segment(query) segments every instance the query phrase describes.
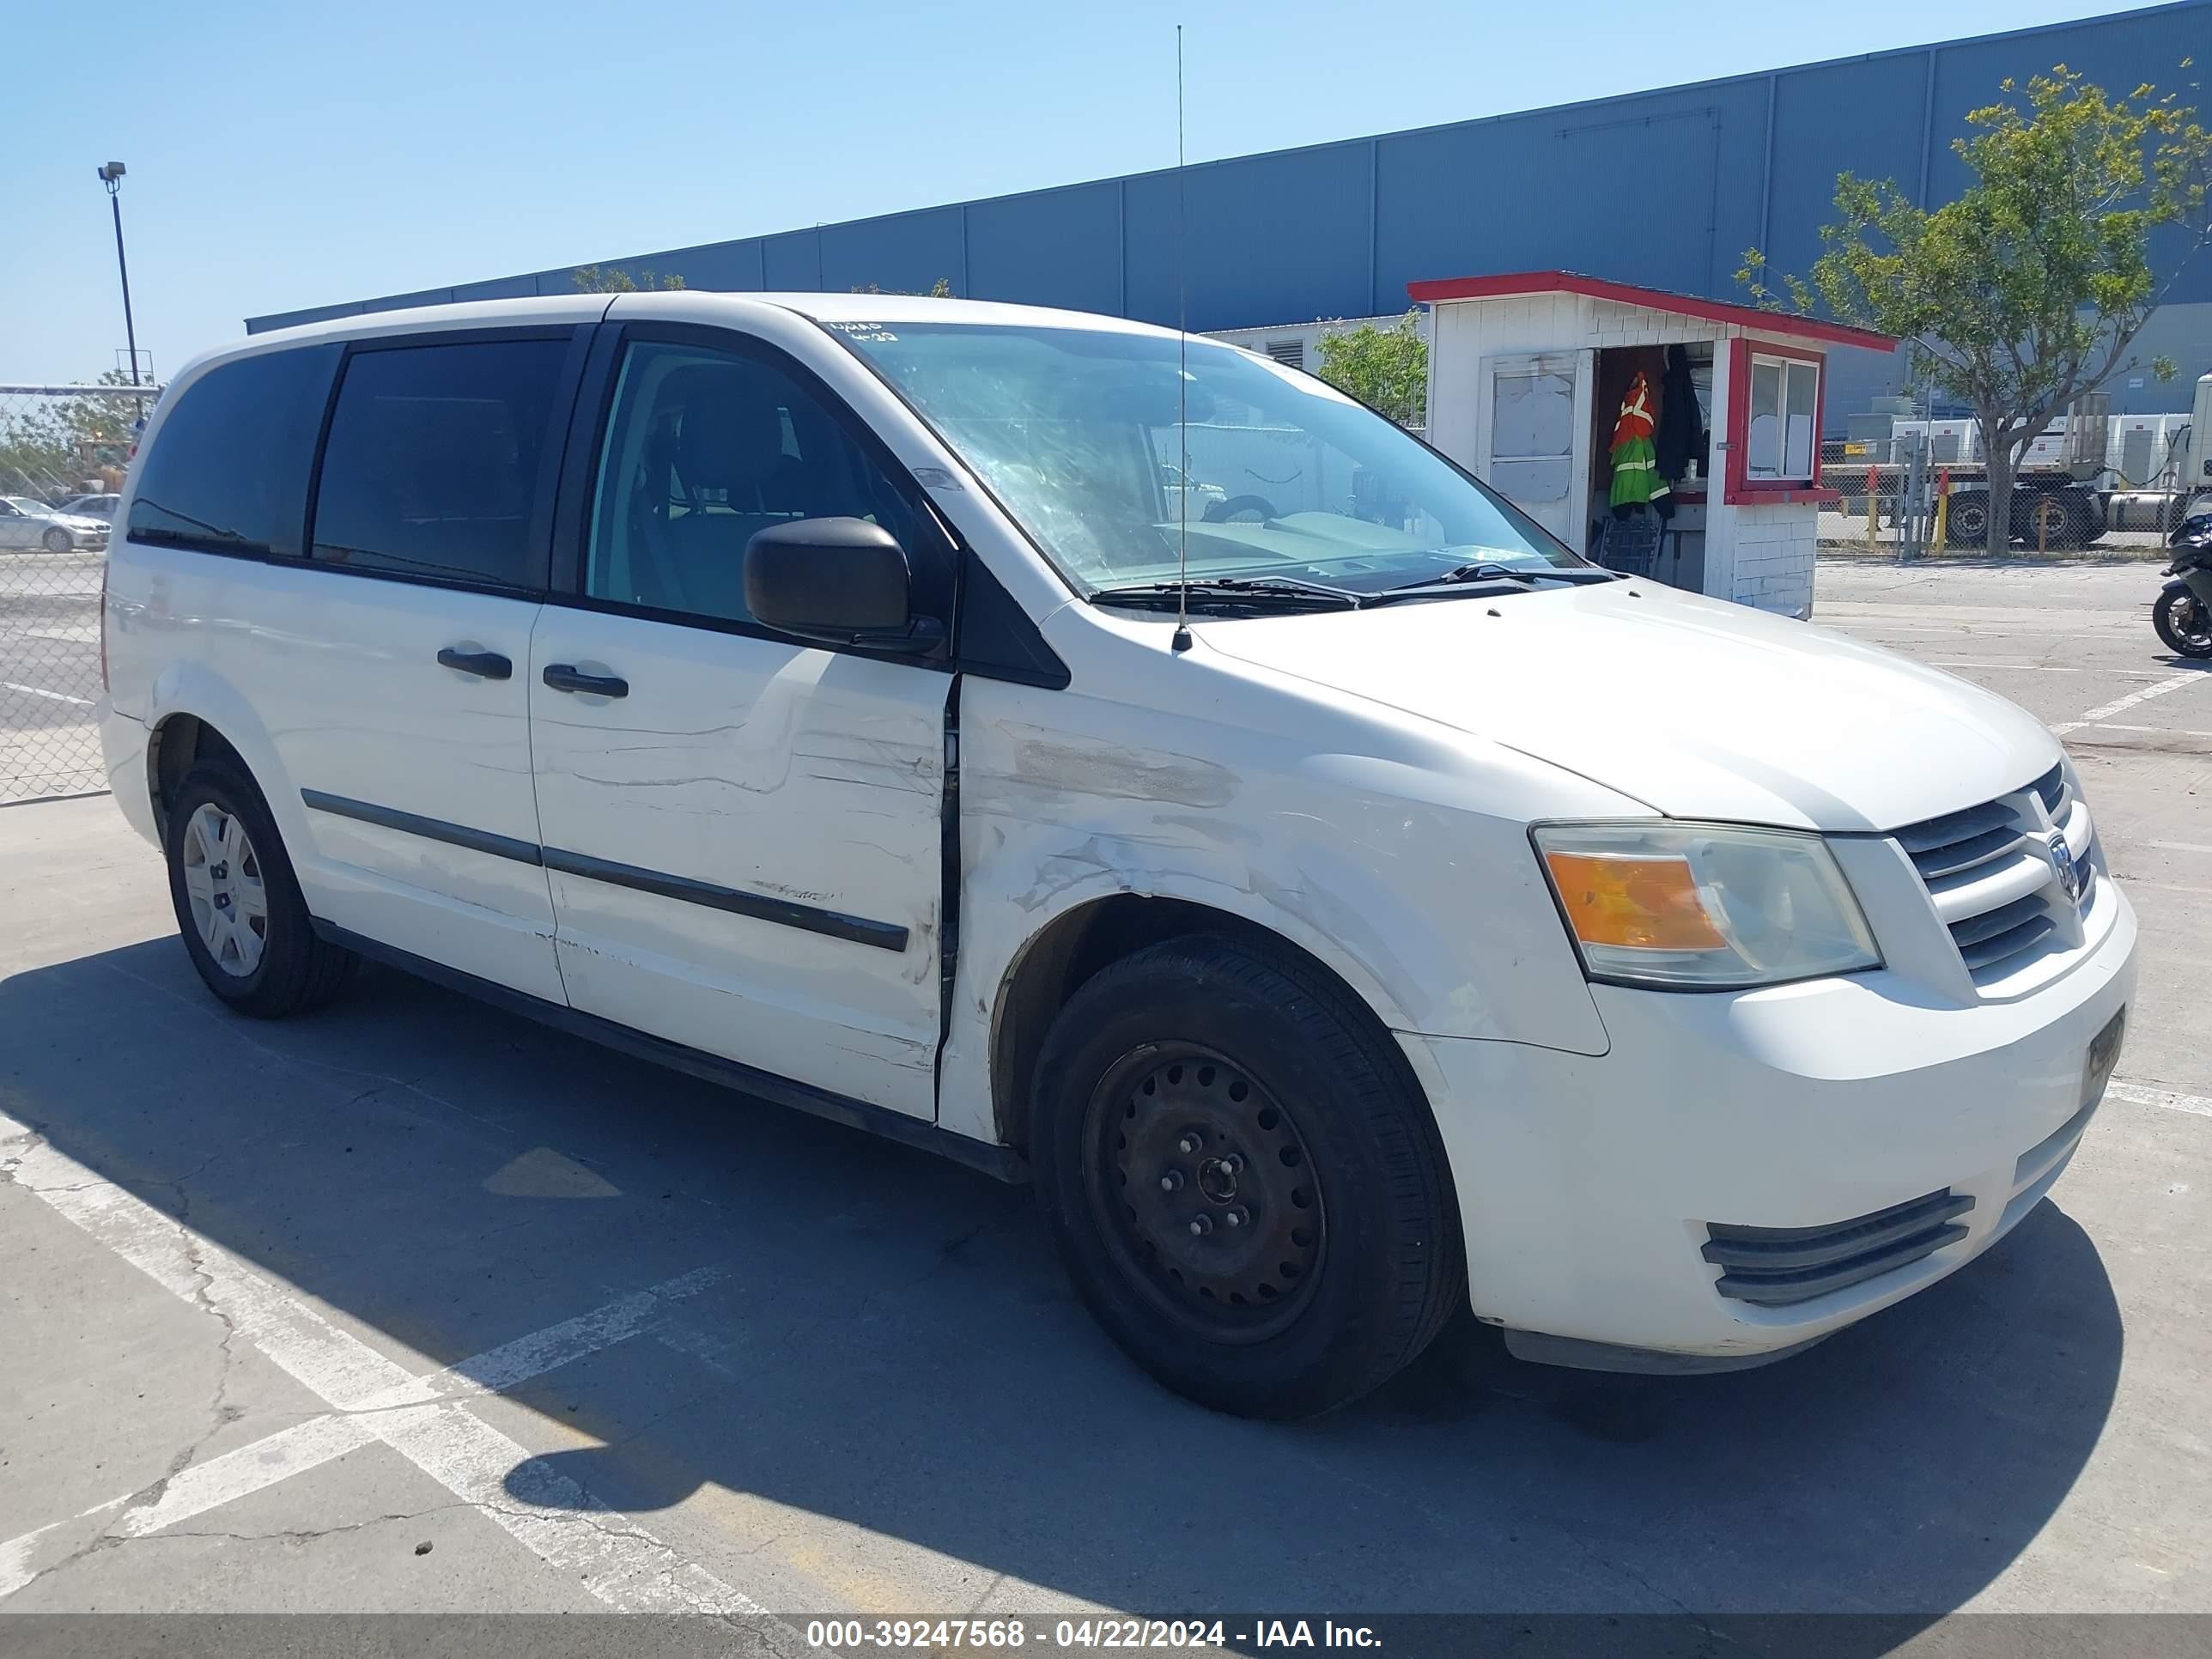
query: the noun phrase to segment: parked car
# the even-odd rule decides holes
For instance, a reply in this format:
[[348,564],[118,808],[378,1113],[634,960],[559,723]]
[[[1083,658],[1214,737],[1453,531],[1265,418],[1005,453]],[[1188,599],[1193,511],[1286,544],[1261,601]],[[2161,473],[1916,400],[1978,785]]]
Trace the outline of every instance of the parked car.
[[[1831,632],[1597,569],[1423,443],[1317,380],[1231,347],[1114,319],[939,299],[665,293],[446,306],[268,333],[195,362],[161,402],[130,482],[105,605],[106,762],[125,816],[165,853],[184,945],[210,992],[244,1015],[287,1016],[333,997],[365,957],[742,1091],[1035,1182],[1050,1233],[1084,1298],[1118,1344],[1172,1389],[1237,1413],[1307,1414],[1370,1390],[1468,1309],[1528,1358],[1622,1370],[1727,1370],[1790,1354],[1956,1271],[2014,1227],[2058,1178],[2101,1099],[2134,985],[2136,933],[2071,763],[2037,720],[1985,690]],[[1164,458],[1237,490],[1197,514]]]
[[112,523],[121,498],[118,494],[91,494],[79,495],[64,503],[63,511]]
[[111,528],[107,521],[51,507],[28,496],[0,496],[0,549],[40,549],[52,553],[100,550],[106,545]]

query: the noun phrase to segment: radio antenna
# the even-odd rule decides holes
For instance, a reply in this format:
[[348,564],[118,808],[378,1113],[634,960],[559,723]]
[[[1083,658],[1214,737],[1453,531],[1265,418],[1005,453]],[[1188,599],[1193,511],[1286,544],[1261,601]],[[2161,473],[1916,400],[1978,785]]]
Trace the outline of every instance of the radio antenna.
[[1178,594],[1177,625],[1171,638],[1171,651],[1178,653],[1190,650],[1193,641],[1188,624],[1188,515],[1191,500],[1188,428],[1187,231],[1184,176],[1185,160],[1182,24],[1176,24],[1176,83],[1178,254],[1178,366],[1179,504]]

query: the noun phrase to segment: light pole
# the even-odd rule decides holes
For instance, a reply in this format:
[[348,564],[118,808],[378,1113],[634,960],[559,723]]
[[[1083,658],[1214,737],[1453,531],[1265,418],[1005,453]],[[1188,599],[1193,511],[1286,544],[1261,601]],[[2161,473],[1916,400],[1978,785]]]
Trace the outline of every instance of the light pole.
[[[131,381],[135,389],[140,382],[119,203],[119,185],[127,171],[125,163],[110,161],[97,170],[109,196],[112,210],[120,281],[126,325],[126,341],[130,359]],[[137,399],[137,418],[143,426],[143,399]]]

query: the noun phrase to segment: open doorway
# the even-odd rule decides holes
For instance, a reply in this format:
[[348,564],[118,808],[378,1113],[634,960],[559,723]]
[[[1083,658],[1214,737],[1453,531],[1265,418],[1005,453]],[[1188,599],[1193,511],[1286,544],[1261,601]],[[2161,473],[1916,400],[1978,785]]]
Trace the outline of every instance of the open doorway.
[[[1589,440],[1589,509],[1583,551],[1601,562],[1693,592],[1702,592],[1705,571],[1707,483],[1711,474],[1714,346],[1709,340],[1677,344],[1606,347],[1595,351]],[[1646,387],[1643,406],[1654,424],[1658,468],[1667,489],[1659,506],[1616,509],[1612,503],[1615,469],[1611,452],[1617,425],[1639,374]],[[1680,431],[1686,386],[1694,411]]]

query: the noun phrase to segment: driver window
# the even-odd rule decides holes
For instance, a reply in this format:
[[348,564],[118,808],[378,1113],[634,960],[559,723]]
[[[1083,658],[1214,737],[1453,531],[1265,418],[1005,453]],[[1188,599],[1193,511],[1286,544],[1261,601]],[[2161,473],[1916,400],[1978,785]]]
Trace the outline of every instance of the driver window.
[[848,516],[877,522],[901,540],[915,571],[917,609],[932,589],[933,531],[814,393],[772,362],[754,356],[671,343],[637,343],[627,349],[601,458],[584,589],[590,597],[702,618],[750,622],[744,598],[744,553],[750,537],[769,526],[808,518]]

